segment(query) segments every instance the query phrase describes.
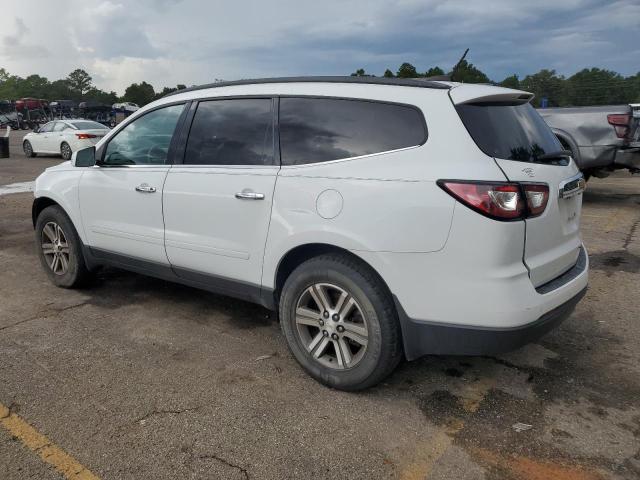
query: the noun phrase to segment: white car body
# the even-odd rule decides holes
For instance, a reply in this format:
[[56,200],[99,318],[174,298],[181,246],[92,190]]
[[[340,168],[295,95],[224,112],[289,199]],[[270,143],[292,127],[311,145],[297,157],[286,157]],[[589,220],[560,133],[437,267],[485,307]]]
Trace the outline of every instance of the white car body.
[[123,110],[129,112],[133,112],[138,111],[140,107],[136,104],[131,102],[125,102],[121,103],[117,103],[112,105],[113,110]]
[[[544,331],[547,320],[569,313],[588,285],[588,261],[579,233],[581,197],[579,189],[569,198],[559,198],[566,182],[580,182],[575,162],[557,165],[492,158],[482,151],[467,131],[455,106],[477,102],[529,102],[531,94],[492,86],[441,83],[432,88],[374,80],[317,81],[286,81],[248,82],[182,91],[143,107],[97,142],[98,153],[129,124],[163,105],[233,97],[327,97],[411,105],[423,113],[429,135],[423,144],[326,162],[297,165],[141,165],[104,168],[100,166],[76,167],[71,161],[46,170],[36,181],[34,216],[42,199],[59,204],[72,220],[92,262],[112,264],[166,278],[162,271],[180,273],[172,279],[275,307],[280,286],[279,270],[292,252],[326,246],[358,257],[378,273],[393,296],[402,328],[406,358],[412,359],[426,353],[474,354],[507,349],[528,340],[529,329]],[[442,190],[438,182],[444,179],[495,182],[542,182],[549,187],[549,201],[541,216],[513,221],[498,221],[478,213]],[[236,198],[241,192],[264,195],[259,203]],[[140,187],[156,189],[141,194]]]
[[25,135],[23,139],[23,145],[27,140],[30,144],[34,154],[63,154],[63,144],[67,144],[70,147],[71,153],[97,144],[109,131],[108,127],[90,120],[76,119],[78,120],[57,120],[49,122],[41,126],[37,132],[32,131]]

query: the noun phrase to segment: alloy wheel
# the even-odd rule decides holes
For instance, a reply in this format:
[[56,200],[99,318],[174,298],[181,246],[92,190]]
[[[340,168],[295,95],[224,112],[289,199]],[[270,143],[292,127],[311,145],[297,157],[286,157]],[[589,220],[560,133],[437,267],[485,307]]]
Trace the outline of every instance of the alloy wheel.
[[301,341],[314,360],[329,368],[336,369],[347,369],[356,366],[363,358],[367,348],[368,340],[368,332],[367,321],[363,311],[353,296],[344,289],[336,285],[327,283],[315,283],[302,292],[297,301],[295,315],[296,331]]
[[46,263],[56,275],[63,275],[68,271],[70,258],[70,249],[64,232],[60,226],[54,222],[47,222],[44,227],[41,234],[41,246]]
[[70,146],[66,143],[63,143],[61,147],[61,154],[63,158],[63,159],[67,160],[71,159],[72,153]]
[[23,146],[23,148],[24,152],[27,157],[31,156],[33,152],[30,142],[25,142]]

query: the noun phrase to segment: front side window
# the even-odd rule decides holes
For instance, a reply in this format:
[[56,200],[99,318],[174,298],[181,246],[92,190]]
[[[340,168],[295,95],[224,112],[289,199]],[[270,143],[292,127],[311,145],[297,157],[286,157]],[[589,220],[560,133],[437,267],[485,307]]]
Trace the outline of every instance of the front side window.
[[38,131],[38,133],[47,133],[52,132],[54,125],[55,122],[50,122],[42,126]]
[[170,144],[179,118],[185,105],[174,105],[152,111],[138,118],[127,125],[110,140],[106,148],[103,164],[108,165],[161,165],[166,163]]
[[282,165],[293,165],[314,163],[360,156],[420,145],[426,141],[426,129],[422,113],[417,109],[410,106],[360,100],[320,98],[282,98],[280,102],[279,123]]
[[273,165],[273,119],[272,100],[265,98],[247,98],[245,99],[233,99],[205,101],[199,103],[191,127],[185,153],[184,163],[195,165]]

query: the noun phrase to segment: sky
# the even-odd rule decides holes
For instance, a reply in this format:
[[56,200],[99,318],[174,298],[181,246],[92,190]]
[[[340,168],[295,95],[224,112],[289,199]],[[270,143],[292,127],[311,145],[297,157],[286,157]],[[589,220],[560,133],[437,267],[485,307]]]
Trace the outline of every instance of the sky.
[[0,68],[21,76],[37,73],[55,81],[78,67],[88,71],[99,88],[121,94],[130,83],[148,81],[157,90],[180,83],[189,85],[244,78],[298,75],[343,75],[364,67],[366,72],[381,75],[387,67],[395,72],[402,62],[412,63],[420,72],[437,65],[448,71],[468,46],[470,50],[467,59],[496,81],[515,73],[521,77],[547,67],[568,76],[585,67],[607,68],[628,76],[640,71],[640,0],[597,1],[593,0],[460,0],[315,0],[211,1],[185,0],[22,0],[4,1],[0,13]]

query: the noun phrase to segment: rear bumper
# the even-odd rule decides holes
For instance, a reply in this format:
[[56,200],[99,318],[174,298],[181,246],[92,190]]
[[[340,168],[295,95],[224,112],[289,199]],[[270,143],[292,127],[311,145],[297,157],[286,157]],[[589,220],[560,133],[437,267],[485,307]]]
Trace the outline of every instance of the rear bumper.
[[573,311],[576,305],[586,293],[586,287],[572,298],[530,323],[512,328],[490,328],[482,327],[440,324],[413,320],[407,317],[397,299],[396,304],[402,327],[405,355],[409,361],[427,354],[470,355],[485,355],[503,353],[516,349],[539,338],[565,320]]
[[618,167],[634,169],[640,169],[640,148],[629,148],[627,149],[621,149],[616,152],[615,161],[615,165]]

